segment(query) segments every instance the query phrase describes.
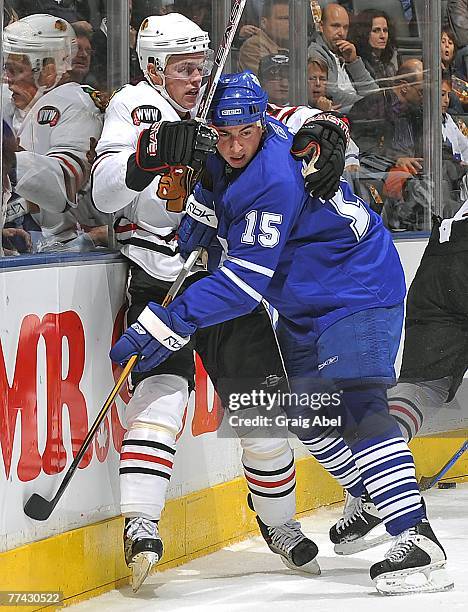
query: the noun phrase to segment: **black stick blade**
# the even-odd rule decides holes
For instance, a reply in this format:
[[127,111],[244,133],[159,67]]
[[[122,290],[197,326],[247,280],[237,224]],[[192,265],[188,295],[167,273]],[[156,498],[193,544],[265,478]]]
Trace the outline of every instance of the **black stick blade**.
[[421,492],[425,491],[431,488],[436,476],[426,477],[422,476],[419,482],[419,488]]
[[24,506],[24,510],[25,514],[31,518],[39,521],[43,521],[47,520],[50,516],[55,506],[54,501],[49,501],[44,498],[36,493],[34,493],[28,500]]

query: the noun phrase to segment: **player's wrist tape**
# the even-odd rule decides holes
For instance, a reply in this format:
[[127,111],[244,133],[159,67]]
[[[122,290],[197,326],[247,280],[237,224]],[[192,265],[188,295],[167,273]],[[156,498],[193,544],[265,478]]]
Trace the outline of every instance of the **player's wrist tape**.
[[194,219],[210,227],[217,228],[218,222],[215,212],[212,208],[210,208],[196,200],[192,193],[187,200],[185,210],[188,215]]
[[157,317],[149,307],[146,307],[139,316],[137,320],[138,323],[159,342],[168,349],[172,351],[177,351],[188,343],[190,339],[190,336],[186,337],[179,336],[176,332],[166,325],[162,320]]

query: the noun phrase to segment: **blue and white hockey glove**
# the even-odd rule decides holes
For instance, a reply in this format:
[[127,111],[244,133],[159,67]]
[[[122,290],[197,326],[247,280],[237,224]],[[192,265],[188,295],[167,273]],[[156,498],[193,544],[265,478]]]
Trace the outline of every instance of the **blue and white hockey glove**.
[[190,254],[199,247],[203,247],[208,254],[208,270],[213,271],[218,266],[222,252],[222,248],[217,239],[217,228],[218,222],[215,213],[211,197],[202,197],[202,192],[209,193],[197,186],[194,194],[190,195],[187,201],[185,209],[186,213],[178,229],[178,241],[180,253],[183,258],[187,259]]
[[135,323],[128,328],[111,349],[110,354],[111,360],[122,365],[126,363],[132,355],[139,355],[140,359],[134,369],[135,372],[143,372],[153,369],[168,358],[173,352],[178,350],[188,343],[191,335],[195,330],[193,326],[186,323],[177,316],[161,306],[153,302],[149,302],[147,306],[142,312]]

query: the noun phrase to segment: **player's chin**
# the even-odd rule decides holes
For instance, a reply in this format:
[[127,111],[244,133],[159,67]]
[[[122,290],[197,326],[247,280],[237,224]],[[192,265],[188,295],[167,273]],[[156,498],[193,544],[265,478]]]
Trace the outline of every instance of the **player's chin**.
[[183,100],[183,106],[188,109],[189,109],[193,108],[196,104],[198,99],[199,91],[195,93],[185,94]]
[[229,158],[229,165],[234,168],[241,168],[246,165],[247,161],[247,157],[244,155],[240,158]]

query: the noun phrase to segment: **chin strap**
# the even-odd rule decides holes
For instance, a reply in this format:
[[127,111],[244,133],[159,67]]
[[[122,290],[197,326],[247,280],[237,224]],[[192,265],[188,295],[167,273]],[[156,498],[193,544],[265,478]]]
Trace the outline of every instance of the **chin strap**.
[[[170,97],[165,88],[165,77],[164,73],[159,73],[162,79],[162,85],[156,85],[152,80],[148,72],[145,72],[144,75],[147,81],[176,111],[183,113],[192,113],[192,109],[188,109],[183,107]],[[197,108],[203,94],[205,88],[204,84],[200,89],[194,109]]]

